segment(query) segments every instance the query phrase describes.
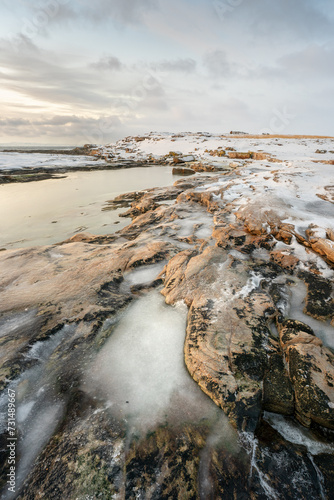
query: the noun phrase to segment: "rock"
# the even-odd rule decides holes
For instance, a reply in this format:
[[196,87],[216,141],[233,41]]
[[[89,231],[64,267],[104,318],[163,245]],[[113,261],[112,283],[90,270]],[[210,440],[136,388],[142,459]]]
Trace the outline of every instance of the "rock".
[[[324,236],[311,226],[305,238],[297,233],[294,225],[282,223],[290,212],[282,200],[257,197],[257,181],[246,186],[255,201],[234,200],[230,188],[243,181],[241,168],[223,177],[195,176],[188,180],[178,180],[171,188],[159,188],[126,194],[108,202],[107,209],[126,207],[133,222],[117,233],[101,237],[82,232],[60,244],[48,247],[3,251],[0,255],[0,285],[4,291],[0,309],[2,364],[0,371],[1,387],[38,363],[26,355],[36,343],[51,340],[56,333],[63,332],[62,341],[47,361],[48,371],[47,383],[54,386],[54,399],[63,403],[63,412],[54,435],[49,438],[35,463],[19,497],[24,499],[37,498],[136,497],[145,495],[158,498],[262,498],[264,480],[278,498],[316,498],[320,491],[314,463],[324,475],[324,492],[332,491],[331,455],[311,457],[306,448],[288,443],[262,418],[265,411],[296,417],[302,425],[316,430],[328,439],[333,428],[333,352],[322,344],[308,325],[281,317],[288,300],[287,288],[292,275],[306,282],[307,292],[304,312],[320,320],[333,319],[332,281],[320,275],[320,257],[329,262],[328,243],[334,241],[329,228]],[[116,315],[137,295],[160,285],[167,304],[184,301],[189,308],[184,349],[185,363],[190,374],[204,392],[224,411],[239,434],[241,444],[226,442],[226,429],[209,421],[206,414],[196,427],[190,420],[181,425],[156,426],[146,435],[128,435],[125,423],[111,417],[103,402],[88,397],[81,385],[84,369],[112,332]],[[127,272],[158,262],[163,263],[165,271],[145,282],[132,286],[123,280]],[[298,244],[315,249],[320,256],[310,264],[308,257],[298,265]],[[219,166],[192,162],[192,171],[214,171]],[[263,159],[266,154],[248,152],[245,159]],[[275,338],[274,319],[279,331],[279,339]],[[6,474],[3,468],[0,478],[5,485]],[[181,153],[173,153],[172,158],[184,159]],[[25,390],[24,380],[19,385],[20,392]],[[203,186],[213,182],[210,190]],[[204,234],[196,236],[203,227]]]
[[263,409],[270,412],[279,413],[285,415],[294,415],[294,392],[288,374],[285,369],[283,356],[279,349],[274,352],[270,353],[269,357],[268,370],[264,378],[263,393]]
[[126,212],[119,215],[122,217],[130,217],[134,218],[141,214],[154,210],[158,207],[158,205],[150,195],[145,195],[137,202],[133,202],[130,209]]
[[282,241],[288,245],[290,245],[292,240],[293,236],[295,236],[295,229],[294,225],[290,224],[279,224],[277,228],[275,227],[272,231],[273,236],[279,241]]
[[218,157],[224,157],[226,154],[225,150],[221,149],[217,148],[219,149],[214,150],[210,150],[206,149],[205,152],[211,156]]
[[281,267],[285,269],[289,272],[292,273],[295,268],[299,262],[299,259],[293,255],[285,251],[279,250],[275,250],[270,252],[270,259]]
[[[259,473],[265,479],[268,485],[270,485],[272,494],[281,499],[287,499],[330,498],[333,481],[333,477],[330,471],[333,464],[333,456],[328,453],[319,454],[312,456],[306,446],[299,444],[295,444],[288,440],[284,439],[281,434],[274,429],[266,420],[261,420],[259,427],[256,433],[256,438],[253,442],[249,443],[250,450],[253,454],[254,462],[258,468],[258,473],[254,471],[255,476],[252,488],[254,498],[264,498],[261,483],[256,481]],[[315,470],[315,465],[322,464],[327,461],[328,467],[326,467],[326,480],[322,481],[323,478],[318,476]],[[287,425],[290,423],[287,419]]]
[[274,209],[268,207],[266,210],[262,210],[262,207],[255,201],[253,204],[249,204],[239,209],[235,214],[237,218],[244,223],[244,226],[247,231],[254,235],[259,235],[270,234],[273,228],[274,230],[282,223],[280,218]]
[[[123,475],[125,448],[125,431],[121,424],[103,413],[94,413],[95,407],[94,403],[90,401],[85,401],[85,395],[81,393],[71,397],[74,401],[63,425],[65,429],[56,433],[47,445],[36,462],[26,481],[20,494],[21,500],[28,500],[32,498],[86,498],[91,496],[104,498],[122,494],[123,487]],[[91,405],[86,407],[86,412],[83,408],[83,401]]]
[[[325,193],[317,193],[317,196],[321,199],[330,203],[334,203],[334,186],[332,185],[328,186],[326,186],[324,187]],[[323,163],[333,165],[334,165],[334,160],[330,160],[325,162],[320,162]]]
[[230,162],[229,165],[230,168],[233,169],[237,168],[241,165],[239,163],[235,162]]
[[231,159],[249,159],[252,157],[252,153],[248,152],[239,152],[229,151],[228,153],[228,157]]
[[[275,309],[269,296],[262,292],[257,292],[248,297],[243,297],[243,290],[247,285],[248,277],[245,264],[240,261],[229,260],[225,251],[216,247],[208,247],[202,254],[193,256],[188,252],[183,252],[172,259],[166,267],[165,289],[161,292],[166,296],[166,303],[173,303],[182,298],[190,305],[185,346],[185,359],[188,370],[200,386],[226,413],[237,428],[246,430],[255,429],[261,412],[262,400],[262,382],[267,366],[267,352],[278,349],[271,341],[265,318],[275,313]],[[261,345],[266,345],[266,351],[262,349]]]
[[333,285],[332,280],[327,279],[314,273],[300,272],[299,274],[300,278],[304,281],[307,287],[307,293],[305,301],[304,313],[309,315],[321,321],[325,321],[334,317],[334,312]]
[[234,248],[244,253],[250,253],[257,248],[264,248],[270,250],[275,244],[272,238],[272,236],[265,233],[260,236],[255,236],[246,231],[242,225],[232,224],[227,225],[224,223],[217,222],[214,228],[212,235],[216,240],[216,245],[223,248]]
[[307,228],[305,232],[306,236],[311,244],[315,243],[320,239],[324,239],[326,236],[326,230],[314,224],[310,224],[308,228]]
[[[147,239],[147,235],[142,235],[134,242],[113,243],[105,245],[74,241],[49,247],[14,250],[10,250],[1,253],[0,263],[1,277],[0,286],[6,286],[6,296],[1,303],[0,315],[5,319],[14,314],[18,317],[28,310],[32,315],[32,328],[3,331],[0,345],[6,345],[6,353],[2,360],[2,366],[0,370],[0,384],[3,388],[8,378],[12,378],[17,372],[16,368],[24,369],[25,364],[20,361],[22,356],[30,342],[35,342],[49,336],[67,323],[90,321],[113,314],[127,304],[131,299],[128,294],[123,294],[119,288],[124,272],[142,265],[160,262],[175,253],[172,246],[164,241],[152,241]],[[89,240],[87,235],[82,239]]]
[[140,497],[144,498],[149,490],[153,497],[162,499],[177,498],[187,499],[198,498],[198,470],[200,458],[200,451],[204,446],[207,429],[191,425],[185,425],[182,429],[159,428],[140,442],[133,440],[126,458],[125,470],[126,476],[126,483],[125,498],[134,499]]
[[182,159],[176,156],[174,156],[172,160],[172,163],[175,164],[180,164],[185,163],[181,160]]
[[288,367],[289,377],[295,393],[295,416],[305,427],[310,427],[313,421],[319,425],[334,430],[334,355],[331,350],[323,346],[321,340],[316,337],[310,327],[298,321],[292,320],[288,320],[279,325],[280,341]]
[[334,230],[330,229],[329,228],[326,232],[326,235],[327,239],[328,239],[334,242]]
[[172,171],[172,174],[175,175],[183,175],[181,176],[190,175],[194,175],[195,173],[195,171],[194,170],[190,168],[180,167],[174,167]]
[[78,233],[71,237],[68,241],[69,242],[90,242],[94,237],[95,236],[90,233],[89,233],[81,232],[83,233]]
[[[232,423],[239,429],[255,429],[262,409],[288,415],[295,415],[305,425],[309,426],[312,421],[324,427],[332,428],[332,418],[327,414],[331,409],[326,398],[321,396],[321,391],[330,391],[330,385],[326,384],[326,376],[331,380],[333,369],[326,360],[331,353],[313,333],[310,328],[297,322],[285,322],[286,331],[280,323],[280,345],[272,338],[268,329],[267,320],[277,313],[275,306],[268,295],[262,291],[252,291],[247,282],[247,262],[227,259],[226,250],[208,246],[202,253],[195,255],[189,251],[182,252],[171,259],[166,268],[165,288],[162,292],[166,297],[166,303],[174,303],[183,298],[189,307],[185,353],[186,364],[190,373],[200,386],[229,417]],[[302,378],[298,377],[299,364],[305,364],[310,356],[316,357],[313,365],[307,369],[313,373],[323,373],[319,387],[312,401],[308,395],[308,403],[312,408],[312,417],[307,417],[301,403],[306,397]],[[287,372],[283,358],[283,352],[285,357],[292,356],[293,365]],[[308,273],[316,280],[322,280],[318,276]],[[287,260],[288,271],[292,272],[294,267],[290,268]]]
[[318,240],[311,244],[313,250],[320,254],[320,255],[324,256],[332,263],[334,263],[334,242],[328,239],[324,239],[320,238]]
[[252,159],[257,160],[266,160],[270,158],[270,155],[266,154],[268,153],[258,152],[253,152],[252,155]]
[[192,155],[185,155],[187,156],[183,156],[179,159],[182,161],[188,163],[186,162],[191,162],[195,161],[195,157]]

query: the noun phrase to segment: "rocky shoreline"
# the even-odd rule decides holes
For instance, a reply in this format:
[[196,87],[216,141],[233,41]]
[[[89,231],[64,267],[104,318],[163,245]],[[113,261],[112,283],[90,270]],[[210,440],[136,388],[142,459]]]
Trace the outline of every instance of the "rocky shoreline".
[[38,154],[53,154],[51,155],[57,154],[74,156],[81,155],[86,156],[91,154],[91,150],[96,147],[95,145],[87,144],[81,147],[79,146],[71,149],[67,149],[37,148],[36,149],[30,148],[26,149],[22,148],[1,148],[1,152],[8,153],[15,153]]
[[[334,355],[333,351],[334,311],[333,289],[334,237],[331,227],[322,228],[306,213],[304,221],[291,219],[293,198],[296,203],[296,213],[302,213],[302,200],[318,216],[331,214],[332,206],[328,185],[317,186],[316,201],[308,200],[308,185],[303,189],[300,163],[292,166],[265,153],[258,155],[234,151],[238,164],[214,166],[217,175],[196,175],[176,181],[173,186],[128,193],[108,202],[108,209],[123,207],[131,223],[119,232],[108,236],[99,236],[82,233],[56,245],[0,252],[2,302],[1,315],[3,357],[0,372],[0,386],[3,391],[14,384],[19,401],[25,402],[32,370],[43,370],[43,378],[48,380],[48,393],[41,394],[36,404],[44,405],[51,401],[56,415],[43,443],[30,459],[31,465],[22,468],[20,498],[190,498],[292,498],[331,498],[334,485]],[[188,308],[184,358],[189,374],[202,390],[228,418],[222,431],[218,422],[205,418],[195,424],[188,420],[172,424],[160,424],[146,433],[132,435],[126,422],[107,409],[103,400],[92,396],[83,383],[86,367],[111,337],[120,317],[130,305],[153,290],[161,292],[170,308],[183,301]],[[125,287],[130,273],[161,263],[161,269],[151,280]],[[58,335],[60,340],[45,361],[30,354],[35,345],[46,345]],[[205,170],[202,162],[187,161],[187,168]],[[303,306],[293,309],[298,293],[305,293]],[[281,179],[292,198],[282,195],[278,185]],[[7,471],[4,466],[1,478],[4,486]],[[1,445],[3,463],[7,458]]]
[[122,162],[120,161],[113,163],[109,163],[85,166],[72,167],[68,166],[64,167],[35,167],[26,169],[22,168],[18,169],[2,170],[3,173],[0,173],[0,184],[19,183],[38,181],[50,179],[66,177],[66,174],[72,172],[83,172],[103,170],[128,169],[137,167],[152,166],[146,162],[132,162],[126,161]]

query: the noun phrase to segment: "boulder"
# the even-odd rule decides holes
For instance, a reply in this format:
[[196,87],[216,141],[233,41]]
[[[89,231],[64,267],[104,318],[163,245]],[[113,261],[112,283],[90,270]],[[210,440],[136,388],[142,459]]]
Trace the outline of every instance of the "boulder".
[[320,254],[320,255],[324,256],[332,263],[334,263],[334,243],[332,240],[320,238],[318,240],[311,244],[313,250]]
[[195,171],[194,170],[190,168],[180,167],[174,167],[172,171],[172,174],[175,175],[187,176],[188,175],[194,175],[195,173]]
[[190,374],[206,394],[225,411],[234,426],[244,430],[255,430],[262,408],[262,384],[265,373],[268,369],[268,352],[277,351],[277,346],[272,341],[266,322],[276,311],[272,301],[266,293],[257,291],[248,294],[249,289],[247,266],[244,262],[230,258],[224,250],[217,247],[208,247],[201,254],[193,255],[188,252],[183,252],[171,259],[166,268],[165,287],[162,292],[166,297],[166,303],[174,303],[183,298],[190,307],[188,316],[187,331],[185,346],[185,361]]
[[302,425],[310,427],[313,422],[319,425],[334,430],[334,355],[331,350],[322,345],[322,341],[315,336],[311,328],[301,322],[294,320],[288,320],[279,325],[280,342],[288,368],[289,377],[295,394],[295,415]]

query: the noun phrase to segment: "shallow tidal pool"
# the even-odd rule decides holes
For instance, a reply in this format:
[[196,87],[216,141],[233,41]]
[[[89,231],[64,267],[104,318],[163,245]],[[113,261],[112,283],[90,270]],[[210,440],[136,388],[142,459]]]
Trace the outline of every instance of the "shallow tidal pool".
[[131,221],[127,218],[119,218],[119,214],[127,209],[120,209],[112,211],[102,211],[104,204],[108,201],[123,193],[163,186],[172,185],[175,180],[173,176],[171,167],[155,166],[157,167],[141,167],[126,169],[68,173],[66,177],[41,181],[22,183],[4,184],[0,185],[0,248],[14,248],[53,244],[64,240],[79,232],[87,232],[100,235],[111,233],[124,227]]

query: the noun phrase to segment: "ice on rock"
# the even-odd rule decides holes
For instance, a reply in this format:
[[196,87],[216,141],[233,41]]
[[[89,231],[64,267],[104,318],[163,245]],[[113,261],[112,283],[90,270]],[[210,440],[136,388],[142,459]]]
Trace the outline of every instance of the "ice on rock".
[[251,276],[248,280],[246,285],[238,292],[237,296],[244,298],[248,296],[253,291],[259,288],[261,284],[261,283],[265,278],[261,275],[258,273],[252,272],[250,274]]
[[180,303],[174,307],[165,305],[164,299],[156,290],[140,299],[127,310],[107,342],[97,356],[85,378],[84,390],[105,402],[110,403],[109,411],[116,415],[127,419],[131,427],[142,430],[153,428],[159,423],[164,423],[167,419],[170,423],[188,420],[199,420],[205,415],[209,418],[217,414],[218,408],[199,388],[187,372],[183,357],[187,311],[186,305]]
[[144,266],[129,273],[125,275],[124,279],[124,283],[122,283],[122,288],[128,288],[133,285],[146,284],[151,282],[155,280],[165,267],[166,261],[162,262],[162,263]]
[[36,402],[37,401],[28,401],[28,402],[19,406],[17,413],[17,419],[20,424],[26,420],[26,419],[29,415],[32,409]]
[[15,314],[10,317],[6,317],[0,321],[0,338],[10,334],[16,334],[20,329],[25,328],[32,326],[35,320],[37,312],[36,310],[30,310],[17,314]]
[[[7,393],[8,389],[15,390],[16,396],[17,428],[20,438],[18,442],[18,454],[20,459],[17,465],[17,473],[16,488],[19,489],[39,453],[50,439],[63,415],[64,407],[64,402],[55,395],[54,386],[55,382],[48,370],[48,362],[52,354],[63,340],[70,332],[74,333],[76,325],[66,325],[48,340],[34,344],[28,352],[28,357],[38,360],[36,365],[22,373],[20,377],[9,384],[8,388],[3,391],[0,397],[0,408],[1,420],[0,431],[4,433],[6,429]],[[8,493],[4,500],[15,498]]]
[[321,442],[314,437],[310,431],[291,419],[282,415],[268,412],[264,412],[264,419],[287,440],[295,444],[305,446],[311,455],[315,455],[323,453],[334,453],[334,445]]
[[334,349],[334,327],[327,322],[317,320],[303,312],[307,290],[306,286],[300,279],[295,278],[294,283],[290,288],[291,297],[287,313],[289,318],[298,320],[306,324],[312,328],[316,336],[322,340],[325,345],[333,349]]
[[262,472],[257,463],[256,456],[256,451],[258,446],[258,442],[252,433],[242,432],[240,435],[240,441],[250,456],[251,460],[251,467],[250,476],[251,478],[255,470],[256,474],[257,473],[259,480],[261,486],[264,492],[267,499],[274,500],[279,500],[279,496],[275,489],[270,485],[270,479]]

